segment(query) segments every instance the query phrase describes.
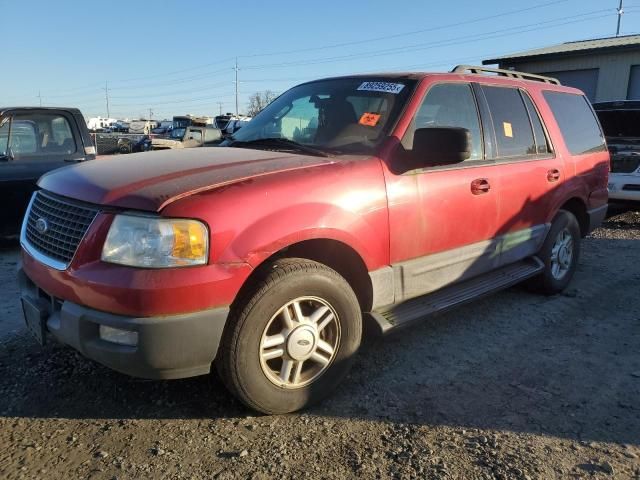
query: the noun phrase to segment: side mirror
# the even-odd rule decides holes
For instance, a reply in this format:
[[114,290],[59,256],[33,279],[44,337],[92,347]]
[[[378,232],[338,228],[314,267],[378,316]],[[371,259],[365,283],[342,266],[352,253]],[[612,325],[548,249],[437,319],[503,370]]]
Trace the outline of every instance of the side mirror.
[[419,165],[425,167],[430,166],[456,164],[468,159],[471,155],[471,134],[468,129],[457,127],[434,127],[432,128],[420,128],[415,131],[412,149],[412,156],[414,161]]

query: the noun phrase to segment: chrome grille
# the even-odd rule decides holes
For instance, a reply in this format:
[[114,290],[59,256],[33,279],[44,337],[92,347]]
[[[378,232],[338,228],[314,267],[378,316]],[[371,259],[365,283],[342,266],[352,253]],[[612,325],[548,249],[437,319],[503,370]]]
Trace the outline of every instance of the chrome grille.
[[[98,207],[67,199],[42,190],[35,193],[28,212],[23,233],[25,239],[31,247],[44,256],[67,265],[72,259],[80,242],[99,211]],[[39,221],[41,229],[36,228]],[[42,228],[43,222],[46,228]]]

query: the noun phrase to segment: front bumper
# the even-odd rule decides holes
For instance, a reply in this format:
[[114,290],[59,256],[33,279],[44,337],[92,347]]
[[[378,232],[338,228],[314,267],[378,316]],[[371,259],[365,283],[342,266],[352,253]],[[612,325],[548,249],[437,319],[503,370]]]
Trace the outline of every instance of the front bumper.
[[[216,355],[229,310],[225,307],[178,315],[146,317],[130,317],[103,312],[50,296],[30,280],[21,267],[17,272],[22,296],[40,305],[44,312],[47,331],[59,341],[74,348],[87,357],[115,370],[132,376],[154,379],[172,379],[207,374]],[[100,338],[99,325],[138,332],[138,341],[136,346],[121,345]]]
[[608,184],[608,194],[610,200],[627,201],[640,201],[640,173],[634,173],[630,174],[610,174]]

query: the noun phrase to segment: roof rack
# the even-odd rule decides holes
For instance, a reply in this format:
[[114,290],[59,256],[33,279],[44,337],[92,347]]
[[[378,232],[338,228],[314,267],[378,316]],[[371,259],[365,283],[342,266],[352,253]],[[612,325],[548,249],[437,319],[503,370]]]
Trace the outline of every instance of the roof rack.
[[465,73],[469,72],[474,74],[491,73],[496,75],[525,80],[533,80],[551,84],[560,85],[560,81],[554,78],[541,75],[534,74],[512,70],[489,68],[479,66],[461,65],[457,65],[450,73]]

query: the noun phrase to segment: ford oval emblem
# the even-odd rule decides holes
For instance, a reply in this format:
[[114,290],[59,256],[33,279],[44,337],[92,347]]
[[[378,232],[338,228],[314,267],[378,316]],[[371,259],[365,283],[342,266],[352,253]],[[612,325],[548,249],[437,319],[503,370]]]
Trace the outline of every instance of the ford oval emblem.
[[41,234],[45,234],[48,230],[49,228],[47,220],[41,217],[36,220],[35,225],[36,230]]
[[297,344],[301,346],[306,346],[310,345],[310,341],[305,339],[302,339],[298,340]]

